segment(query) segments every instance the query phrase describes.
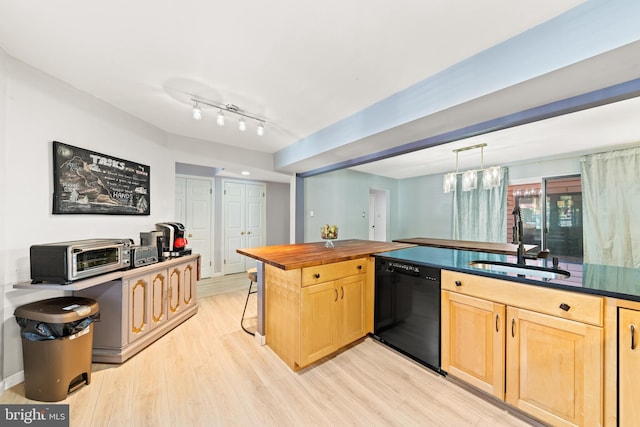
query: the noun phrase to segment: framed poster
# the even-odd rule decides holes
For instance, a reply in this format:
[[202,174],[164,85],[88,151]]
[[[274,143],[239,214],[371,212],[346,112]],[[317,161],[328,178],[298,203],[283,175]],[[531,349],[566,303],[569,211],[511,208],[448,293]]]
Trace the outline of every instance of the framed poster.
[[103,214],[126,215],[150,215],[150,167],[111,156],[53,141],[54,190],[53,195],[53,214]]

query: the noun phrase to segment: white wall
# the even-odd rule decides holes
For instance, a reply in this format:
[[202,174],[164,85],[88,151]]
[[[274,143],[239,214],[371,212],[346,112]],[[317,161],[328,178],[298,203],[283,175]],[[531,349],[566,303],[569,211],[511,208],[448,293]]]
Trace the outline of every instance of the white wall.
[[369,227],[369,192],[372,188],[383,191],[387,191],[389,195],[388,206],[388,224],[390,225],[387,236],[388,240],[399,237],[396,230],[398,224],[397,207],[397,180],[345,169],[310,177],[304,179],[304,242],[314,242],[321,241],[321,228],[323,224],[335,225],[339,227],[338,240],[353,239],[368,239]]
[[[22,371],[21,346],[18,327],[13,316],[14,309],[21,304],[61,294],[48,291],[16,290],[11,285],[30,280],[29,247],[33,244],[99,237],[115,237],[132,238],[139,244],[139,232],[154,229],[154,223],[174,219],[174,161],[172,153],[167,147],[167,134],[155,128],[14,59],[0,51],[0,91],[5,87],[6,93],[0,93],[0,180],[0,268],[4,297],[2,318],[4,333],[2,344],[3,363],[2,378],[7,380],[5,386],[12,385],[8,378]],[[150,194],[151,216],[88,215],[52,215],[52,144],[54,140],[148,165],[151,172]]]

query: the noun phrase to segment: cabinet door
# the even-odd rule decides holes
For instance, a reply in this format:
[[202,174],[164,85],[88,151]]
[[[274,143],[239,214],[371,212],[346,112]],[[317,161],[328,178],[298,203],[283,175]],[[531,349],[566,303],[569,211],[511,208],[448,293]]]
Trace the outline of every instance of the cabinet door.
[[618,351],[619,355],[619,409],[619,426],[636,426],[640,425],[640,406],[638,403],[638,397],[640,394],[640,384],[638,381],[638,372],[640,372],[640,311],[628,309],[620,308],[619,311],[618,337],[619,347]]
[[507,363],[506,402],[551,425],[576,425],[585,426],[602,424],[603,386],[602,351],[602,329],[591,325],[520,309],[507,307]]
[[150,291],[150,281],[149,276],[141,276],[143,277],[133,278],[128,281],[129,318],[128,319],[128,342],[132,342],[140,336],[147,332],[150,328],[149,321],[150,321],[148,299],[148,295]]
[[167,314],[169,319],[170,319],[177,314],[182,311],[181,295],[183,292],[184,283],[183,282],[182,266],[174,266],[169,269],[167,281],[167,293],[168,309]]
[[337,311],[339,295],[335,280],[324,283],[302,288],[300,312],[301,319],[300,342],[300,367],[305,366],[330,354],[338,349],[337,328]]
[[357,340],[365,335],[365,313],[364,309],[365,303],[365,281],[366,277],[363,273],[358,275],[351,276],[341,280],[338,283],[339,300],[337,326],[338,324],[338,347],[341,347]]
[[504,401],[505,355],[505,305],[469,296],[443,291],[442,296],[442,345],[441,349],[442,369],[449,373]]
[[180,266],[181,270],[182,287],[180,297],[181,304],[185,307],[189,306],[196,301],[196,281],[197,283],[196,274],[196,262],[192,262]]
[[149,324],[151,329],[157,325],[167,320],[167,309],[165,301],[166,285],[166,271],[161,271],[151,275],[150,286],[148,297],[148,304],[150,317]]

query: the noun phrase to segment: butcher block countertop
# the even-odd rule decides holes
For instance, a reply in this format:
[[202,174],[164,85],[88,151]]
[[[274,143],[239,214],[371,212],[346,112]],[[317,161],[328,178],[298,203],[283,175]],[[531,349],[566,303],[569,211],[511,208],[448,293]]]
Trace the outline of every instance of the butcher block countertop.
[[284,270],[289,270],[326,264],[369,256],[374,253],[384,252],[407,248],[416,245],[396,242],[383,242],[353,239],[355,240],[333,240],[334,248],[326,248],[324,242],[267,246],[252,248],[237,249],[238,253]]
[[[408,238],[404,239],[397,239],[393,242],[406,243],[421,246],[428,246],[464,250],[471,250],[475,251],[508,255],[516,255],[517,251],[517,245],[509,243],[498,243],[455,240],[442,239],[424,238]],[[524,245],[525,251],[526,252],[537,248],[537,245]]]

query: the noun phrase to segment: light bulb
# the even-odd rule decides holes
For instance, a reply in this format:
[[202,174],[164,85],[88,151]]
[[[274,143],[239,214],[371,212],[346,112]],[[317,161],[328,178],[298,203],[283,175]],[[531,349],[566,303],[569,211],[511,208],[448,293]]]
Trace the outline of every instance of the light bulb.
[[217,119],[216,121],[219,126],[224,126],[225,121],[224,116],[224,115],[222,112],[222,110],[219,110],[217,114]]
[[257,130],[257,134],[258,136],[262,136],[264,133],[264,127],[263,123],[258,123]]
[[239,130],[244,132],[246,129],[246,123],[244,117],[241,116],[238,123]]
[[202,111],[197,102],[193,107],[193,118],[196,120],[200,120],[202,117]]

